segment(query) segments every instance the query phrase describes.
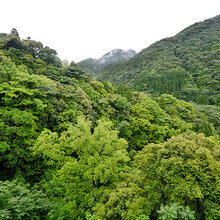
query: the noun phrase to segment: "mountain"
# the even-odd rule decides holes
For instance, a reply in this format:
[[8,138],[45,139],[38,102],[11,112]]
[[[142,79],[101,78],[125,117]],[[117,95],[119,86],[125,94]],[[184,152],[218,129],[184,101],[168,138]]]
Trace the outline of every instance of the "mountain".
[[130,50],[125,51],[121,49],[115,49],[107,53],[100,58],[98,60],[101,65],[104,69],[108,68],[113,65],[119,63],[130,60],[133,57],[137,54],[136,51],[130,49]]
[[[29,38],[25,40],[20,39],[17,30],[13,29],[10,34],[0,33],[0,202],[0,219],[63,219],[67,220],[84,219],[117,219],[121,220],[134,219],[164,219],[171,213],[177,214],[182,219],[200,219],[219,220],[219,165],[220,139],[212,125],[208,123],[206,116],[195,110],[192,104],[174,97],[168,94],[164,94],[156,98],[144,93],[134,92],[122,85],[115,87],[107,81],[94,81],[83,69],[73,62],[62,62],[58,56],[55,50]],[[201,108],[213,124],[219,125],[219,108]]]
[[90,58],[80,61],[78,64],[91,74],[94,76],[95,76],[105,70],[116,64],[124,62],[129,60],[137,54],[136,51],[130,49],[126,51],[125,51],[121,49],[115,49],[107,53],[100,58],[98,59],[94,59]]
[[142,91],[153,94],[169,93],[179,98],[189,101],[193,101],[199,104],[214,104],[218,105],[220,101],[220,19],[219,15],[215,17],[195,24],[183,30],[175,36],[161,40],[144,49],[129,61],[115,65],[101,73],[98,78],[101,80],[108,80],[116,84],[122,83],[138,91]]

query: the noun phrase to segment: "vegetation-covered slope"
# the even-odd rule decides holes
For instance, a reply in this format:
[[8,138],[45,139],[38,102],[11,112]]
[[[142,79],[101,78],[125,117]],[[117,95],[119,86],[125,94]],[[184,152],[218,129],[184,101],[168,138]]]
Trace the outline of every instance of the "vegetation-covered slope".
[[83,60],[78,63],[78,65],[85,69],[88,72],[93,76],[95,76],[100,73],[101,73],[103,69],[101,64],[97,59],[89,58],[84,60]]
[[132,92],[126,87],[122,85],[115,87],[110,83],[94,81],[89,75],[73,62],[69,64],[60,60],[57,55],[55,50],[43,46],[42,42],[37,42],[30,39],[24,40],[20,39],[16,30],[9,34],[1,34],[0,57],[0,211],[0,219],[110,219],[168,219],[170,215],[174,219],[180,218],[187,219],[219,219],[219,172],[219,141],[214,128],[207,120],[205,116],[194,109],[193,105],[185,101],[179,100],[171,95],[164,94],[159,97],[155,98],[143,93]]
[[156,94],[168,93],[172,94],[176,97],[189,101],[193,101],[199,104],[212,104],[219,105],[220,101],[220,20],[220,16],[215,17],[192,25],[173,37],[164,39],[155,43],[143,50],[141,52],[126,63],[118,64],[102,73],[98,78],[108,80],[117,84],[124,83],[135,90]]

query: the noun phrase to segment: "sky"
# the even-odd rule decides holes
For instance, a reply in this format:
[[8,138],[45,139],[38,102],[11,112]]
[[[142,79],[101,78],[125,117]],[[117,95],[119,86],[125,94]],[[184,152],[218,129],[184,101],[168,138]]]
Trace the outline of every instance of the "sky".
[[0,33],[10,33],[12,28],[16,28],[21,38],[25,39],[29,37],[34,40],[42,42],[44,46],[48,46],[57,51],[60,58],[64,60],[79,62],[81,60],[88,58],[97,58],[114,49],[122,49],[124,50],[133,49],[138,52],[155,42],[164,38],[173,36],[185,28],[195,23],[215,16],[220,14],[220,0],[1,0],[1,6],[0,19],[1,23],[0,28]]

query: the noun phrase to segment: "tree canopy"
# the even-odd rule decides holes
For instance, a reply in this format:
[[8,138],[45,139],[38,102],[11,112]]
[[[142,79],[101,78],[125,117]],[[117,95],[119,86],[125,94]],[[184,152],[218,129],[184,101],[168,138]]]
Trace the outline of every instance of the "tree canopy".
[[[8,34],[0,33],[0,219],[7,219],[107,219],[139,220],[160,219],[202,219],[215,220],[219,219],[219,197],[220,175],[219,164],[220,154],[219,137],[218,106],[210,105],[203,105],[208,103],[202,91],[199,92],[198,101],[201,105],[178,99],[179,91],[175,89],[178,85],[180,90],[189,79],[185,68],[168,69],[166,78],[172,86],[168,89],[170,94],[160,94],[156,96],[151,93],[134,92],[124,84],[114,85],[107,81],[97,81],[77,64],[73,62],[61,61],[56,51],[29,37],[24,40],[20,39],[17,29]],[[212,100],[218,100],[217,96]]]

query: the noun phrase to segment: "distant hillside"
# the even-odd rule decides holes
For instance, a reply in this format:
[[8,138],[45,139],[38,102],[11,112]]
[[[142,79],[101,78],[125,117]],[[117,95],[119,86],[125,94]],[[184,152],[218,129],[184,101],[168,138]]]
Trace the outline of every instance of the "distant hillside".
[[220,20],[220,16],[215,17],[195,24],[185,29],[175,36],[158,41],[142,51],[137,55],[127,62],[116,65],[100,74],[99,79],[103,80],[108,80],[117,84],[123,83],[135,90],[156,94],[169,93],[188,101],[194,101],[200,104],[220,104]]
[[100,58],[99,59],[95,59],[89,58],[79,62],[78,64],[91,74],[94,76],[95,76],[105,70],[116,64],[124,62],[129,60],[137,54],[136,51],[130,49],[130,50],[125,51],[121,49],[115,49],[107,53]]

